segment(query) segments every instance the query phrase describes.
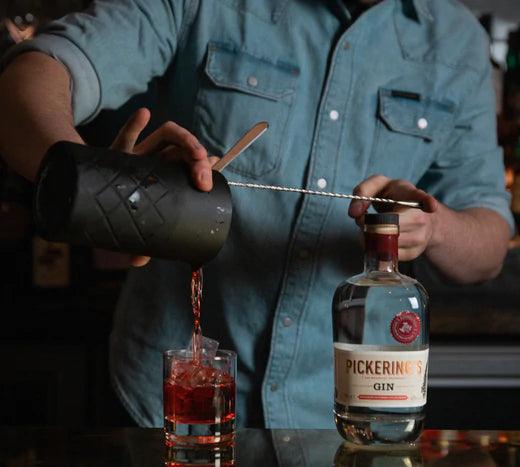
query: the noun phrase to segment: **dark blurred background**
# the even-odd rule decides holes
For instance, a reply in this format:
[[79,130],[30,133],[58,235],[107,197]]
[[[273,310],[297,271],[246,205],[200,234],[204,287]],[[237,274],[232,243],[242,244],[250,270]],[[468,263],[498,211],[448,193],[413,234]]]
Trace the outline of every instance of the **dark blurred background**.
[[[107,349],[113,311],[128,265],[126,257],[97,250],[47,242],[35,235],[31,218],[31,186],[3,165],[0,158],[0,308],[3,320],[0,331],[0,425],[99,427],[125,424],[119,413],[110,388],[107,364]],[[503,272],[497,279],[483,285],[459,287],[446,284],[422,262],[416,262],[415,272],[431,294],[431,343],[430,384],[427,423],[430,428],[493,429],[520,428],[520,269],[520,238],[518,234],[512,242]],[[505,169],[504,182],[513,196],[511,208],[520,229],[520,21],[520,2],[508,0],[464,0],[489,32],[497,105],[498,137],[504,152]],[[0,55],[16,42],[29,39],[49,20],[86,7],[90,0],[0,0]],[[89,144],[108,147],[123,123],[133,111],[142,106],[154,108],[161,89],[160,82],[152,82],[147,93],[137,96],[116,111],[105,111],[79,131]],[[156,121],[150,125],[149,131],[160,122]]]

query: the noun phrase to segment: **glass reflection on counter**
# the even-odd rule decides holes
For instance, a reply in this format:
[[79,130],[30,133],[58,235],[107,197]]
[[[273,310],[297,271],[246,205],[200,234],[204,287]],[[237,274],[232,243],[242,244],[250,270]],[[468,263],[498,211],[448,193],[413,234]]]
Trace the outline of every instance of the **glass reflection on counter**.
[[183,449],[183,448],[172,444],[165,447],[164,467],[178,467],[182,466],[187,467],[191,466],[202,467],[235,467],[235,443],[220,445],[216,446],[212,449],[202,447],[198,449],[191,447]]

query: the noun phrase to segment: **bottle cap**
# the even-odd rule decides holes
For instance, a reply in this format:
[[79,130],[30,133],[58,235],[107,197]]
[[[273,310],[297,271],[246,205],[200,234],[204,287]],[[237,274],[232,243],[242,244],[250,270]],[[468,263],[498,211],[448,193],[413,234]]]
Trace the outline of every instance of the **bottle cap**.
[[377,213],[375,214],[366,214],[364,220],[365,225],[399,225],[399,215],[396,213]]

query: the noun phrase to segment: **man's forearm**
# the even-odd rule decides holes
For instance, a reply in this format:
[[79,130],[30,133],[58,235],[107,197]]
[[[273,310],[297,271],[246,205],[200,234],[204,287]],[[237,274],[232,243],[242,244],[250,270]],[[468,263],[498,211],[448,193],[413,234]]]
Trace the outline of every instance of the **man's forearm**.
[[15,171],[30,180],[35,179],[42,158],[49,147],[58,140],[82,142],[81,138],[74,128],[71,103],[69,76],[64,66],[49,56],[38,52],[28,52],[16,58],[0,76],[0,154]]
[[434,234],[430,245],[425,252],[428,259],[445,275],[452,280],[461,283],[479,282],[493,278],[500,272],[504,258],[507,252],[508,241],[510,236],[509,227],[506,221],[497,213],[489,209],[481,208],[473,208],[456,212],[440,204],[438,211],[435,214]]

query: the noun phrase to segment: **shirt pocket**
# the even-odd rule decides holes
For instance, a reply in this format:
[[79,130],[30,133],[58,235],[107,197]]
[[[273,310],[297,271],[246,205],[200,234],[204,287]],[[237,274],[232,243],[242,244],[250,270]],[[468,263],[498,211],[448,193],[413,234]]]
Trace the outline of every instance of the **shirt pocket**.
[[193,127],[195,132],[211,153],[217,155],[222,155],[235,143],[237,139],[257,122],[266,121],[270,124],[268,131],[245,152],[231,163],[226,170],[251,178],[260,178],[274,172],[279,168],[284,152],[284,139],[299,70],[291,65],[254,56],[227,43],[211,42],[208,46],[208,51],[195,105]]
[[416,183],[427,170],[432,163],[435,152],[450,133],[454,126],[454,120],[455,104],[450,101],[427,96],[412,92],[381,88],[378,95],[378,105],[376,126],[373,150],[368,167],[367,175],[382,174],[392,178],[404,178]]

